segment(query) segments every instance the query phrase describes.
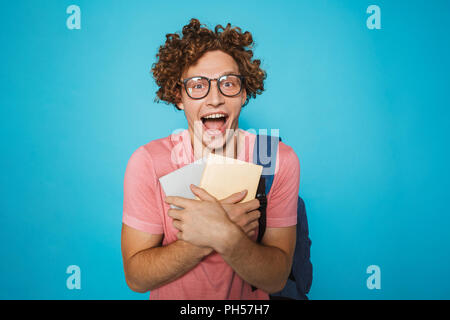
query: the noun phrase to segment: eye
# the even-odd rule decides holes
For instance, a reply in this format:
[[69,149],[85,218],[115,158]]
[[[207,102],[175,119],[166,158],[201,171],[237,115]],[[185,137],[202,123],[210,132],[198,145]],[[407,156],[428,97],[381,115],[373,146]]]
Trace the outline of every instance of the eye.
[[192,90],[204,90],[208,87],[208,83],[207,80],[200,78],[195,78],[188,81],[187,86],[189,88]]

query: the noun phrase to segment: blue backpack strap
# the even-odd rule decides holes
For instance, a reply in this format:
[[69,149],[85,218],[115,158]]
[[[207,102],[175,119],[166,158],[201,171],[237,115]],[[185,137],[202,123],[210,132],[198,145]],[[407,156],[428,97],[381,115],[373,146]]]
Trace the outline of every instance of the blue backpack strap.
[[[259,226],[257,242],[261,242],[263,236],[266,228],[266,212],[267,200],[266,196],[269,192],[273,182],[276,166],[276,160],[278,149],[278,142],[281,141],[281,138],[274,136],[260,135],[256,135],[255,143],[253,151],[253,163],[263,166],[263,169],[257,192],[256,197],[260,202],[260,209],[261,215],[259,219]],[[256,290],[256,287],[252,286],[252,291]]]
[[[309,237],[308,223],[306,213],[305,205],[303,200],[299,195],[297,209],[297,227],[296,248],[294,253],[292,269],[287,283],[285,287],[282,291],[270,295],[270,299],[309,299],[306,295],[309,291],[312,283],[312,265],[310,259],[310,253],[311,241]],[[264,135],[257,135],[253,157],[253,162],[263,166],[262,179],[262,183],[265,184],[265,196],[269,193],[274,177],[276,165],[276,157],[278,149],[278,142],[282,139],[278,137],[272,137]],[[266,219],[264,210],[264,216],[262,220],[263,213],[261,213],[260,224],[260,230],[263,223],[263,232],[265,229]]]
[[273,181],[276,167],[276,163],[278,148],[278,144],[281,138],[276,136],[260,135],[256,135],[255,145],[253,153],[253,163],[263,166],[262,176],[265,180],[265,194],[267,195],[271,188]]
[[261,215],[259,219],[259,226],[257,242],[261,242],[263,236],[266,228],[266,216],[267,196],[272,186],[276,167],[276,163],[278,148],[278,144],[281,139],[277,136],[260,135],[256,135],[255,143],[253,151],[253,163],[263,166],[262,174],[258,188],[256,197],[260,202],[260,209]]

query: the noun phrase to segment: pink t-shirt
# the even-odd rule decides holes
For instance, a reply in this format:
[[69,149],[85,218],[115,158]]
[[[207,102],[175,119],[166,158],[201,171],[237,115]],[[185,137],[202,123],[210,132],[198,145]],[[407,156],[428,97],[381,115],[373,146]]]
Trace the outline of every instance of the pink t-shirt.
[[[161,139],[154,140],[137,149],[130,158],[126,169],[124,181],[123,223],[138,230],[153,234],[164,234],[163,247],[177,240],[176,234],[178,230],[173,227],[172,220],[166,213],[171,206],[164,202],[165,194],[160,185],[159,178],[194,161],[194,154],[188,129]],[[259,299],[268,299],[268,294],[260,289],[252,291],[251,285],[240,278],[218,253],[213,252],[186,274],[172,282],[150,292],[150,300],[159,299],[196,299],[201,300],[214,299],[218,300]],[[280,141],[277,156],[277,167],[272,186],[267,198],[266,223],[267,228],[285,227],[295,225],[297,221],[297,201],[299,186],[300,167],[298,158],[292,148]],[[238,154],[237,158],[252,163],[254,143],[257,135],[240,129],[240,134],[244,134],[245,148]]]

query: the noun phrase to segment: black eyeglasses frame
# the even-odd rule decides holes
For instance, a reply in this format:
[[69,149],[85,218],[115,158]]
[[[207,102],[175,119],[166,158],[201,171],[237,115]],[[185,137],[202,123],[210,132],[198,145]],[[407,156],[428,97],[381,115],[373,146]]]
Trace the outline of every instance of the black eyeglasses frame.
[[[205,98],[208,95],[211,88],[211,81],[215,79],[218,88],[221,94],[227,97],[234,97],[240,94],[241,93],[244,86],[245,76],[236,74],[225,74],[227,75],[223,75],[218,78],[210,78],[212,79],[202,76],[195,76],[181,80],[183,84],[186,93],[191,99],[198,100]],[[206,93],[203,97],[195,98],[194,98],[188,93],[187,88],[187,82],[194,78],[199,78],[206,79],[208,82],[208,89]],[[220,80],[224,77],[231,76],[229,75],[235,76],[239,78],[241,84],[239,92],[233,95],[227,95],[223,93],[220,87]]]

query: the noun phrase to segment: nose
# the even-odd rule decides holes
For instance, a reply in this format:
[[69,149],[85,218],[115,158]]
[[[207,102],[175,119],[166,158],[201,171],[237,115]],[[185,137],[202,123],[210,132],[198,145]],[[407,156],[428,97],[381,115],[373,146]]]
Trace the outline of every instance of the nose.
[[210,90],[206,98],[207,99],[206,102],[208,105],[214,106],[218,106],[224,103],[224,97],[221,93],[217,85],[217,82],[215,81],[211,81],[210,88]]

